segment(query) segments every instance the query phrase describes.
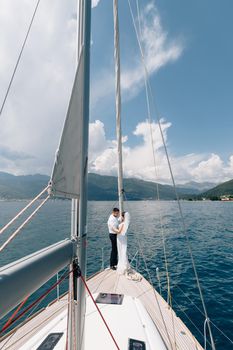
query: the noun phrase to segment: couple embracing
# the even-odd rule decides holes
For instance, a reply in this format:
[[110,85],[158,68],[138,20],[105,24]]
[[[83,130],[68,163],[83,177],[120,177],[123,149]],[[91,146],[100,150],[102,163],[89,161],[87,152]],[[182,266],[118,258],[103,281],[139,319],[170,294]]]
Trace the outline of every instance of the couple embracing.
[[127,237],[126,235],[129,223],[130,217],[128,212],[122,212],[121,217],[120,217],[120,212],[118,208],[113,208],[112,214],[110,216],[108,220],[109,237],[111,241],[112,248],[110,258],[110,268],[117,271],[120,274],[124,274],[130,268],[127,255]]

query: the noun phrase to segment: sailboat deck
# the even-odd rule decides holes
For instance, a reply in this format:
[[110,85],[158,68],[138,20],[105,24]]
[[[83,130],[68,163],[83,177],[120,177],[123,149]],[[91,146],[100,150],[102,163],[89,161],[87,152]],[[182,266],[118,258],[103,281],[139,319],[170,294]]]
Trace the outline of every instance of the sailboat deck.
[[[127,279],[125,275],[119,275],[113,270],[107,269],[89,278],[88,285],[92,294],[105,293],[111,293],[122,294],[133,297],[141,302],[147,311],[160,334],[164,342],[167,349],[198,350],[204,350],[181,320],[158,293],[153,288],[146,279],[142,277],[140,281],[135,281]],[[58,301],[54,302],[23,325],[16,330],[16,331],[0,341],[0,349],[25,349],[37,349],[49,333],[54,332],[62,332],[63,336],[54,349],[65,349],[66,340],[67,312],[68,299],[66,295]],[[103,348],[96,343],[96,349]],[[88,296],[87,302],[93,304]],[[88,314],[87,316],[87,329],[88,327]],[[86,330],[86,337],[89,331]]]
[[124,275],[118,275],[115,271],[107,269],[91,278],[88,283],[89,286],[92,293],[113,293],[129,295],[140,300],[149,314],[160,333],[168,349],[197,350],[203,350],[203,349],[196,339],[182,321],[169,306],[163,298],[154,289],[148,281],[142,276],[141,281],[135,281],[127,279]]

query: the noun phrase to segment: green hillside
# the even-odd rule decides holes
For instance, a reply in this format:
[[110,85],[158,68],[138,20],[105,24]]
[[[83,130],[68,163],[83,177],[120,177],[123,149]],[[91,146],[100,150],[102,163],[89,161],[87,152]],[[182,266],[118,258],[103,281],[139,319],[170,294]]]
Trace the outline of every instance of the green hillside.
[[228,195],[232,196],[233,194],[233,180],[231,180],[226,182],[225,182],[207,191],[202,193],[201,196],[203,197],[210,198],[219,197],[223,195]]
[[[27,199],[35,197],[49,182],[49,177],[45,175],[38,175],[15,176],[11,174],[0,172],[0,199]],[[91,173],[88,176],[88,200],[117,200],[117,178],[113,176],[104,176]],[[157,187],[155,183],[141,180],[134,178],[124,179],[124,187],[126,198],[129,200],[152,200],[157,199]],[[233,179],[201,194],[197,189],[183,186],[177,188],[180,198],[189,199],[201,199],[201,197],[210,198],[226,194],[229,195],[233,195]],[[171,200],[176,199],[175,196],[173,186],[158,184],[160,200]]]
[[[38,175],[16,176],[6,173],[0,172],[0,199],[26,199],[35,197],[49,182],[49,177],[45,175]],[[117,178],[113,176],[103,176],[90,173],[88,176],[88,200],[117,200]],[[157,199],[157,192],[155,183],[145,181],[132,178],[124,180],[124,188],[127,199],[132,200],[144,200]],[[158,184],[159,189],[160,199],[167,200],[175,199],[174,189],[171,186]],[[192,189],[183,188],[179,189],[179,194],[192,193]]]
[[[88,196],[89,200],[117,200],[118,191],[117,190],[117,178],[113,176],[103,176],[95,174],[89,174],[88,181]],[[134,177],[129,179],[124,179],[124,188],[126,197],[130,200],[157,199],[157,192],[155,183],[136,179]],[[172,187],[167,185],[159,185],[159,191],[161,199],[169,200],[170,199],[175,199],[174,191]],[[182,188],[182,194],[184,191]]]
[[49,177],[45,175],[35,174],[37,175],[15,176],[4,172],[0,172],[0,199],[26,199],[35,197],[48,183]]

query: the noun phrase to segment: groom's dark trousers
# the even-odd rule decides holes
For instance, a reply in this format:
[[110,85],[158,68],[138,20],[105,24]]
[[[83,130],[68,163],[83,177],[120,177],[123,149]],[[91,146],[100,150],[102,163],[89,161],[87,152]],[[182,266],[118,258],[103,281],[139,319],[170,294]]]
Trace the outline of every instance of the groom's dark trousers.
[[117,234],[113,234],[111,233],[110,232],[109,237],[111,241],[112,247],[110,258],[110,267],[116,266],[118,262],[118,258],[117,245]]

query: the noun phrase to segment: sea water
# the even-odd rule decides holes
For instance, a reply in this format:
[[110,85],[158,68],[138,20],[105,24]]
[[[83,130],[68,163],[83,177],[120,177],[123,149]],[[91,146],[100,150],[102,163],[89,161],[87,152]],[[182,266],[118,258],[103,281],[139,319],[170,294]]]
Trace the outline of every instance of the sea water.
[[[213,322],[212,329],[217,349],[228,350],[233,348],[232,344],[221,332],[233,339],[233,270],[232,266],[233,260],[232,238],[233,234],[233,202],[211,202],[207,201],[199,202],[181,202],[183,221],[180,216],[179,208],[176,201],[141,201],[135,202],[126,202],[125,209],[131,213],[131,223],[128,234],[128,251],[131,259],[136,255],[132,263],[147,279],[151,280],[156,289],[167,299],[167,283],[165,261],[167,262],[171,287],[172,305],[177,314],[186,324],[203,346],[203,335],[204,321],[203,310],[192,266],[189,248],[192,252],[199,278],[209,318]],[[33,252],[70,236],[70,201],[50,200],[33,219],[0,255],[0,267]],[[88,202],[88,221],[87,272],[88,276],[109,265],[110,242],[108,236],[106,221],[115,203],[109,202]],[[0,201],[0,228],[4,225],[21,209],[26,205],[27,201]],[[29,303],[43,293],[57,278],[53,278],[38,291],[31,296]],[[56,297],[58,292],[56,288],[37,308],[41,307]],[[16,226],[0,236],[0,245],[5,240]],[[67,280],[60,288],[59,293],[63,293],[67,288]],[[189,244],[184,233],[184,225],[189,239]],[[25,218],[25,214],[17,221],[21,223]],[[156,268],[159,272],[160,284],[156,275]]]

